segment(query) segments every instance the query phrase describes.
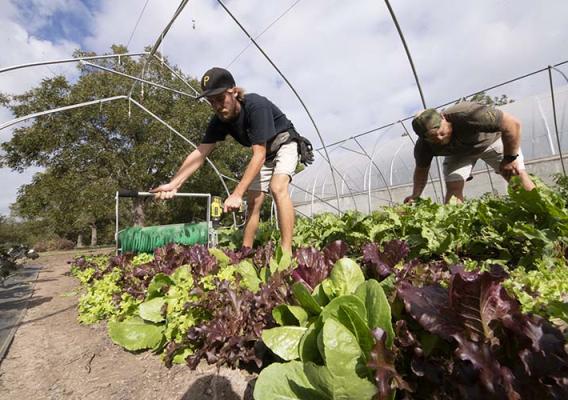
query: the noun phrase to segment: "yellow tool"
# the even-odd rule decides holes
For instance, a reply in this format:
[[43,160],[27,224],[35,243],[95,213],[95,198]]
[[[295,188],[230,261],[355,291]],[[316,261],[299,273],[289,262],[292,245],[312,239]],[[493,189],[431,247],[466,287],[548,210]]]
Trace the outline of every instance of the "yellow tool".
[[211,208],[211,218],[214,222],[218,222],[220,219],[223,211],[223,207],[222,198],[218,196],[214,196],[212,197]]

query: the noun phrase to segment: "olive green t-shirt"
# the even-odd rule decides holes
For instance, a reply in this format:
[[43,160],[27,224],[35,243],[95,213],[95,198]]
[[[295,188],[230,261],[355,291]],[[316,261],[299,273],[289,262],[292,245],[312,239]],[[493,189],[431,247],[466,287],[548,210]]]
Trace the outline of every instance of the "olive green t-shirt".
[[489,146],[501,137],[501,125],[503,112],[493,107],[473,102],[462,102],[448,108],[442,112],[447,121],[451,122],[453,131],[450,142],[445,145],[432,144],[420,137],[417,141],[414,150],[414,155],[417,167],[428,167],[431,161],[434,156],[440,156],[471,155],[480,154]]

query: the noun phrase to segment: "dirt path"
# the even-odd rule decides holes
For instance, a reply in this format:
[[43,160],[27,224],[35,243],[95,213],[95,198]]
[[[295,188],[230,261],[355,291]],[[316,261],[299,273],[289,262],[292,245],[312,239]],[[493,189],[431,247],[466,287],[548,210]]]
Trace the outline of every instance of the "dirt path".
[[181,365],[167,369],[156,355],[149,353],[133,354],[123,350],[111,342],[106,331],[106,325],[82,326],[77,321],[77,281],[67,274],[69,270],[68,262],[76,252],[41,255],[37,261],[42,265],[27,311],[20,324],[5,358],[0,365],[0,399],[162,399],[166,400],[181,399],[203,400],[222,399],[232,400],[252,398],[246,384],[252,377],[241,371],[222,369],[217,373],[216,369],[203,364],[195,371],[190,371],[188,367]]

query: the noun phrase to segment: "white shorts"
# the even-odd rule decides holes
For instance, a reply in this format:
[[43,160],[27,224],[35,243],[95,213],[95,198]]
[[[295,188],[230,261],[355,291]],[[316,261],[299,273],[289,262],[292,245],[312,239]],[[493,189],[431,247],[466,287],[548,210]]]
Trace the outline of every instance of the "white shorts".
[[288,175],[291,181],[296,169],[299,159],[297,142],[294,141],[287,144],[282,145],[279,149],[276,156],[273,160],[265,162],[261,169],[260,173],[255,177],[248,190],[251,191],[261,191],[267,193],[269,192],[269,186],[273,175]]
[[[481,159],[494,169],[497,174],[500,170],[500,164],[503,159],[503,144],[500,138],[481,153],[472,155],[446,156],[443,162],[443,172],[446,182],[454,182],[472,180],[472,175],[471,174],[477,160]],[[519,148],[519,154],[516,160],[519,170],[525,170],[524,160],[522,152]]]

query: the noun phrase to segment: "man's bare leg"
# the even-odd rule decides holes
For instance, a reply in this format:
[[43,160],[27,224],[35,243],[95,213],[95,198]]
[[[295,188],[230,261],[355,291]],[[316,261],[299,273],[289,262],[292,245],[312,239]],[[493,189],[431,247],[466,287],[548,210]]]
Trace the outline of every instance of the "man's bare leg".
[[248,191],[247,197],[248,207],[248,217],[245,226],[244,230],[243,245],[245,247],[253,247],[255,235],[258,228],[260,218],[260,214],[265,194],[260,191]]
[[295,218],[295,214],[292,202],[288,190],[290,178],[287,174],[277,174],[272,177],[270,184],[270,189],[276,205],[278,214],[278,220],[281,236],[281,245],[283,250],[292,254],[292,241]]
[[452,181],[450,182],[446,181],[446,190],[445,203],[447,204],[450,200],[452,196],[457,198],[458,203],[462,203],[464,199],[463,198],[463,191],[465,182],[463,181]]

